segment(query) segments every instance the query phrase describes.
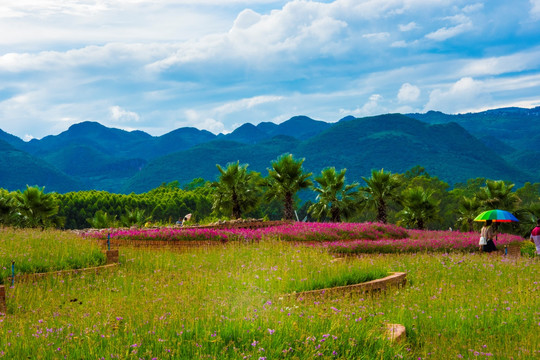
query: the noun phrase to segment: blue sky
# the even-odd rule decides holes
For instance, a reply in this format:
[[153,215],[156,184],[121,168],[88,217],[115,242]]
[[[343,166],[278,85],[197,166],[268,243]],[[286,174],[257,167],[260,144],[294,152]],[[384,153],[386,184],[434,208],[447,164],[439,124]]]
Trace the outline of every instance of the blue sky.
[[264,121],[282,122],[296,114],[331,122],[350,114],[358,117],[393,112],[424,112],[430,110],[459,113],[509,106],[540,107],[540,0],[501,0],[479,1],[440,0],[359,0],[293,1],[251,0],[18,0],[0,2],[0,129],[27,140],[65,131],[70,125],[84,121],[97,121],[107,126],[130,130],[139,129],[158,136],[180,127],[191,126],[217,133],[231,131],[245,122],[258,123]]

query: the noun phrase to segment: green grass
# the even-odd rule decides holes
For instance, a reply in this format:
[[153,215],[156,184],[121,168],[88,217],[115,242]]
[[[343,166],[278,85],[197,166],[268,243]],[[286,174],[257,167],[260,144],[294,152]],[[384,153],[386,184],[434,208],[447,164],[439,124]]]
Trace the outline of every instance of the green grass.
[[[10,358],[60,359],[64,358],[177,359],[205,358],[214,359],[311,359],[319,357],[326,359],[432,359],[485,358],[492,354],[495,359],[530,359],[539,356],[540,338],[536,336],[540,328],[540,293],[539,262],[535,259],[507,260],[500,256],[465,254],[368,255],[336,262],[321,248],[296,247],[276,242],[236,245],[219,248],[195,249],[184,252],[121,249],[121,266],[109,272],[74,276],[62,279],[52,277],[30,284],[18,284],[7,292],[8,315],[0,320],[0,355]],[[373,297],[365,294],[329,294],[322,298],[298,300],[279,296],[298,284],[316,284],[320,277],[327,283],[363,269],[407,272],[408,286]],[[387,323],[402,323],[407,329],[408,340],[403,344],[392,344],[384,339],[383,326]]]
[[520,249],[522,256],[535,257],[539,257],[536,253],[536,248],[535,244],[531,241],[524,241],[520,243]]
[[105,263],[105,256],[100,250],[97,244],[77,237],[70,233],[54,230],[35,231],[0,228],[0,284],[4,283],[6,279],[12,275],[11,264],[15,261],[15,275],[38,273],[60,270],[81,268],[101,265]]

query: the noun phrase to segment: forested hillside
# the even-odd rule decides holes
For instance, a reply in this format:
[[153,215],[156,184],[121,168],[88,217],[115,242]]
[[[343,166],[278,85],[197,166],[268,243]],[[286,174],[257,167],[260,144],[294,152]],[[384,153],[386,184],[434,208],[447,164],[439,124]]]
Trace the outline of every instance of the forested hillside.
[[451,184],[478,177],[507,180],[519,185],[540,180],[540,169],[537,165],[540,153],[533,144],[538,143],[540,134],[539,109],[510,108],[493,110],[475,114],[448,115],[437,112],[404,115],[390,114],[365,118],[345,117],[335,124],[300,116],[296,116],[280,124],[262,122],[256,125],[244,124],[231,133],[215,135],[207,131],[190,128],[180,128],[160,136],[152,136],[141,131],[126,131],[106,127],[96,122],[86,122],[74,125],[61,134],[25,142],[0,130],[2,169],[0,175],[0,186],[11,190],[24,189],[26,185],[46,186],[48,191],[104,190],[116,193],[145,192],[167,182],[178,181],[185,184],[198,177],[214,181],[216,164],[224,165],[237,161],[250,164],[251,169],[264,173],[270,161],[283,153],[290,153],[306,159],[305,166],[309,171],[317,172],[328,166],[348,169],[349,176],[357,180],[368,175],[372,169],[383,168],[397,173],[418,165]]

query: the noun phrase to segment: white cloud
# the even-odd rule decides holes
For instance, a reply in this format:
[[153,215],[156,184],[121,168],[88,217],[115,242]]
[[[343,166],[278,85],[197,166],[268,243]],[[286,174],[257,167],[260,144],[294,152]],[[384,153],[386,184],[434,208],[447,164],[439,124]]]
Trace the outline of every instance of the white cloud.
[[479,107],[485,104],[491,104],[491,97],[483,82],[475,80],[469,77],[464,77],[445,90],[443,89],[436,89],[431,92],[429,98],[429,102],[424,106],[424,111],[435,110],[450,113],[466,112]]
[[399,30],[402,32],[406,32],[420,28],[416,22],[413,21],[406,24],[405,25],[401,24],[399,26]]
[[467,16],[460,14],[446,18],[444,19],[457,24],[456,26],[450,27],[443,27],[437,30],[426,35],[425,37],[432,40],[437,41],[444,41],[451,38],[468,31],[473,28],[473,24],[471,20]]
[[496,57],[490,57],[477,60],[467,61],[466,65],[461,69],[460,74],[462,76],[473,76],[475,77],[489,75],[497,75],[516,72],[535,70],[540,68],[540,48],[533,48],[535,49],[519,52],[514,54]]
[[119,106],[113,106],[109,108],[110,112],[110,117],[113,121],[123,123],[127,123],[138,122],[140,121],[140,117],[137,113],[130,111],[128,111],[124,109]]
[[375,33],[365,34],[361,36],[364,38],[374,41],[381,41],[385,40],[390,37],[390,33],[386,32],[381,32],[379,33]]
[[532,18],[537,20],[540,19],[540,0],[530,0],[531,8],[530,13]]
[[386,111],[386,108],[382,107],[380,103],[384,98],[379,94],[372,94],[367,102],[361,107],[359,107],[354,110],[347,110],[342,108],[339,111],[341,115],[352,115],[360,117],[380,114]]
[[257,96],[255,97],[242,99],[230,102],[219,106],[212,110],[212,112],[218,115],[224,115],[241,111],[253,108],[260,105],[268,103],[275,102],[282,100],[284,98],[281,96]]
[[199,129],[207,130],[215,134],[221,133],[225,131],[225,127],[223,123],[205,115],[193,109],[185,110],[185,115],[187,122],[182,124],[182,126],[193,126]]
[[88,46],[78,49],[69,50],[64,52],[56,51],[44,51],[37,53],[10,53],[0,56],[0,72],[48,71],[53,69],[64,70],[67,68],[72,68],[85,66],[106,67],[116,64],[124,64],[132,62],[147,62],[164,55],[170,52],[172,46],[165,44],[126,44],[112,43],[102,46]]
[[398,41],[392,42],[390,46],[396,48],[405,48],[409,46],[409,45],[406,41],[402,40],[400,40]]
[[409,83],[404,83],[401,87],[399,91],[397,96],[398,100],[401,103],[408,102],[412,102],[417,101],[420,95],[420,89],[416,86],[412,85]]
[[238,15],[234,22],[233,27],[233,28],[240,29],[246,29],[258,23],[261,19],[261,15],[254,11],[250,9],[245,9]]
[[[230,131],[235,123],[285,120],[300,113],[328,121],[337,120],[337,109],[355,109],[347,113],[362,116],[397,110],[406,112],[423,104],[451,111],[474,107],[463,93],[485,104],[534,103],[539,92],[540,42],[535,37],[540,25],[530,18],[540,19],[540,0],[511,2],[500,0],[361,0],[40,0],[0,1],[0,35],[0,57],[0,128],[14,130],[20,136],[30,133],[37,137],[65,130],[70,124],[86,120],[116,122],[125,127],[137,127],[155,135],[169,131],[175,126],[194,126],[216,132]],[[459,43],[444,41],[459,36]],[[138,118],[139,123],[126,122]]]
[[483,3],[476,3],[474,4],[468,5],[463,8],[462,11],[465,13],[471,13],[476,12],[485,8]]

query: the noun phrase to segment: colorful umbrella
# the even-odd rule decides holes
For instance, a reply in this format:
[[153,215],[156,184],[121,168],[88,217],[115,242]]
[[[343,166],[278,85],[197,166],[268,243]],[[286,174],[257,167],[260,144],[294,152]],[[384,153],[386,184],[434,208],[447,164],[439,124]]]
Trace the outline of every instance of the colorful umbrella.
[[519,221],[513,214],[509,212],[504,210],[500,210],[496,209],[497,210],[491,210],[485,211],[478,215],[474,220],[475,221],[482,221],[491,220],[494,222],[517,222]]

